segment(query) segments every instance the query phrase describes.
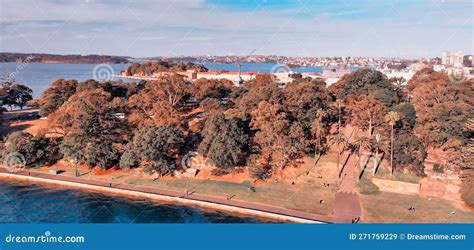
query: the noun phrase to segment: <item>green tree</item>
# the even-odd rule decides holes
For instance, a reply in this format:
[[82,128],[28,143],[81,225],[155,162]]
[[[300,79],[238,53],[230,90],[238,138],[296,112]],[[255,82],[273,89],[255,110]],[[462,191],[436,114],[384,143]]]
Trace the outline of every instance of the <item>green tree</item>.
[[234,116],[239,118],[245,121],[251,120],[251,113],[256,110],[260,102],[264,101],[273,105],[282,105],[285,98],[282,89],[275,84],[271,84],[269,85],[265,85],[258,87],[253,88],[247,91],[242,93],[235,99],[232,101],[237,104],[235,109],[233,109]]
[[18,84],[14,84],[9,88],[7,97],[8,103],[6,104],[10,105],[10,110],[13,105],[16,106],[20,107],[21,111],[26,106],[27,102],[33,99],[32,94],[33,91],[28,87],[24,85]]
[[328,88],[337,98],[345,100],[350,97],[357,99],[361,95],[368,95],[370,94],[375,95],[376,90],[381,98],[396,96],[393,93],[394,89],[389,79],[382,73],[378,71],[369,69],[361,69],[356,71],[349,74],[344,75],[338,82],[332,85]]
[[273,105],[265,101],[261,101],[258,106],[252,113],[251,128],[256,131],[253,142],[256,149],[260,152],[262,157],[269,159],[276,167],[283,168],[293,159],[295,159],[303,154],[307,148],[309,144],[302,124],[297,121],[292,121],[289,116],[283,105],[277,104]]
[[338,132],[339,134],[342,124],[342,110],[344,106],[344,102],[340,99],[337,99],[333,105],[337,108],[338,112]]
[[397,132],[397,143],[395,143],[393,148],[394,156],[394,168],[400,171],[404,169],[419,176],[424,176],[424,161],[427,155],[425,148],[421,140],[419,139],[411,132],[403,131],[404,130]]
[[463,147],[462,153],[463,153],[462,160],[463,158],[464,163],[462,168],[460,177],[461,181],[461,188],[460,190],[461,196],[465,203],[471,207],[474,207],[474,165],[469,163],[472,163],[474,159],[473,160],[474,150],[474,118],[470,118],[466,124],[465,130],[469,135],[469,143]]
[[[342,133],[337,133],[337,134],[331,137],[332,144],[333,143],[335,143],[337,148],[337,168],[338,178],[342,177],[341,176],[340,157],[340,156],[345,148],[348,146],[348,140],[346,136]],[[342,146],[342,147],[339,146],[343,145]]]
[[40,106],[39,113],[41,116],[45,117],[57,110],[66,100],[76,92],[76,88],[79,83],[75,80],[68,80],[60,79],[53,82],[51,86],[47,89],[46,89],[38,100],[39,106]]
[[366,150],[371,151],[372,149],[372,142],[371,138],[362,135],[362,136],[357,135],[355,140],[354,142],[354,146],[356,150],[357,148],[358,154],[358,158],[357,165],[359,169],[359,180],[362,176],[362,172],[364,171],[366,164],[364,165],[364,169],[361,169],[360,165],[361,155],[362,150]]
[[389,111],[385,117],[385,121],[389,124],[391,128],[390,139],[390,154],[391,158],[390,163],[390,171],[393,176],[393,157],[394,137],[394,127],[401,119],[401,115],[398,113],[393,111]]
[[65,127],[69,128],[65,132],[64,141],[62,146],[62,150],[66,158],[74,162],[85,163],[90,167],[99,167],[105,169],[114,165],[118,160],[119,154],[117,148],[113,145],[119,145],[128,140],[129,134],[126,121],[116,114],[122,111],[123,105],[120,98],[112,98],[111,94],[101,89],[81,91],[72,96],[55,112],[50,121],[52,127]]
[[388,145],[386,139],[380,134],[376,133],[373,137],[372,148],[375,152],[374,164],[373,169],[373,175],[375,175],[382,159],[383,157],[384,156],[379,156],[381,152],[383,153],[387,151],[388,149]]
[[203,139],[199,146],[198,152],[210,158],[212,164],[215,164],[219,169],[221,173],[226,173],[230,171],[235,167],[244,164],[247,155],[248,145],[248,137],[239,125],[237,121],[227,120],[221,112],[207,119],[202,134]]
[[374,127],[382,125],[384,116],[388,112],[385,104],[378,100],[372,95],[361,95],[356,99],[349,99],[347,106],[347,108],[350,114],[350,122],[359,127],[368,131],[371,137],[373,132]]
[[406,129],[411,130],[414,128],[416,121],[416,113],[415,109],[411,103],[404,102],[392,107],[391,111],[399,113],[401,117],[403,117],[402,121],[401,122],[401,127],[405,127]]
[[11,157],[12,154],[16,155],[17,154],[21,155],[25,162],[20,163],[26,165],[23,167],[29,168],[44,165],[51,165],[57,162],[62,156],[59,151],[59,144],[61,139],[53,138],[45,138],[37,137],[25,132],[13,132],[6,137],[0,151],[3,160],[7,157]]
[[317,114],[318,110],[328,110],[328,105],[332,99],[330,95],[327,93],[324,81],[320,80],[313,80],[305,78],[303,79],[295,80],[287,85],[283,90],[285,102],[283,103],[293,119],[298,121],[304,128],[309,133],[311,129],[311,124],[314,120]]
[[181,131],[172,126],[158,126],[150,125],[144,127],[137,131],[132,141],[126,146],[126,150],[122,156],[120,166],[123,168],[133,167],[143,163],[145,173],[157,173],[161,175],[167,174],[171,174],[177,167],[174,161],[176,160],[176,156],[180,154],[184,145],[184,137]]
[[321,109],[319,109],[316,114],[316,118],[314,120],[312,124],[311,129],[315,142],[315,147],[314,152],[315,150],[314,159],[314,164],[316,164],[318,155],[321,156],[321,152],[322,142],[323,138],[325,138],[327,134],[327,127],[324,121],[324,120],[326,116],[326,112]]

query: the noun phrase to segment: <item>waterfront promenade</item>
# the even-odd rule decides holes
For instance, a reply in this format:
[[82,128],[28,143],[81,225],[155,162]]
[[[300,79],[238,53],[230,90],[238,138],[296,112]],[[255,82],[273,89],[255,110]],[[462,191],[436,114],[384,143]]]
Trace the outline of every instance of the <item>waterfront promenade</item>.
[[345,216],[335,214],[329,215],[322,215],[278,207],[252,203],[230,199],[225,199],[194,193],[186,193],[146,186],[96,180],[91,180],[73,177],[43,173],[33,171],[21,170],[13,173],[2,167],[0,170],[0,178],[7,178],[32,181],[92,190],[106,193],[110,193],[148,198],[165,201],[175,202],[187,205],[192,205],[212,209],[271,219],[273,220],[300,223],[350,223],[352,218]]

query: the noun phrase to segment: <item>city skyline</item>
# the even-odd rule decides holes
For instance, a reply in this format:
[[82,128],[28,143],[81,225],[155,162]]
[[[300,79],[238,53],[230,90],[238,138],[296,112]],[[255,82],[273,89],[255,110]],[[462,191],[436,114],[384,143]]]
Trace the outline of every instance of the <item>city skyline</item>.
[[385,2],[363,1],[346,3],[342,1],[272,1],[268,0],[240,1],[175,1],[171,3],[162,1],[147,2],[133,1],[100,1],[96,0],[74,1],[50,0],[39,3],[32,1],[27,4],[3,0],[0,21],[2,25],[1,49],[5,52],[68,54],[102,54],[138,57],[220,55],[275,55],[303,57],[350,56],[408,58],[440,57],[444,50],[473,54],[471,43],[473,32],[472,12],[473,4],[469,1],[399,1]]

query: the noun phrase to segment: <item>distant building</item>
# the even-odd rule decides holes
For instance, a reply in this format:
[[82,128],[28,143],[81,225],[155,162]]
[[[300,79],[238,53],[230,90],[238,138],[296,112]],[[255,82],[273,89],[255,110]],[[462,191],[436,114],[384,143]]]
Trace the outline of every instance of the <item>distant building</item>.
[[466,67],[472,67],[474,66],[473,61],[473,56],[471,55],[465,55],[463,61],[463,65]]
[[323,77],[328,78],[340,78],[346,74],[350,73],[350,70],[346,68],[338,67],[332,67],[330,68],[324,68],[322,74]]
[[446,66],[461,67],[463,67],[464,58],[464,54],[462,52],[452,53],[448,51],[444,51],[442,57],[442,64]]

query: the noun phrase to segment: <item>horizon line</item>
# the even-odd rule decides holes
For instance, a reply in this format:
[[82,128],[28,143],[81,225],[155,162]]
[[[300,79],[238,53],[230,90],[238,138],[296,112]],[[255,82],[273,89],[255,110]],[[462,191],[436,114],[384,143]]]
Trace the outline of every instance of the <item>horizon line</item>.
[[373,56],[352,55],[348,55],[340,56],[342,55],[322,56],[303,56],[271,54],[232,54],[210,55],[201,54],[189,55],[177,55],[173,56],[169,55],[143,56],[140,57],[127,55],[100,54],[96,53],[80,54],[82,53],[59,53],[37,52],[18,52],[0,51],[0,54],[28,54],[32,55],[39,54],[49,55],[70,56],[72,55],[87,56],[95,55],[100,56],[109,56],[124,57],[134,59],[141,59],[164,58],[172,58],[195,57],[219,57],[232,56],[237,57],[260,56],[264,56],[268,57],[272,56],[292,58],[343,58],[341,57],[349,58],[347,57],[356,58],[365,58],[388,59],[398,59],[411,60],[430,59],[441,58],[443,52],[447,51],[456,53],[460,52],[464,54],[464,56],[470,56],[474,55],[474,53],[465,53],[461,51],[453,50],[442,50],[438,56],[424,57],[407,57]]

